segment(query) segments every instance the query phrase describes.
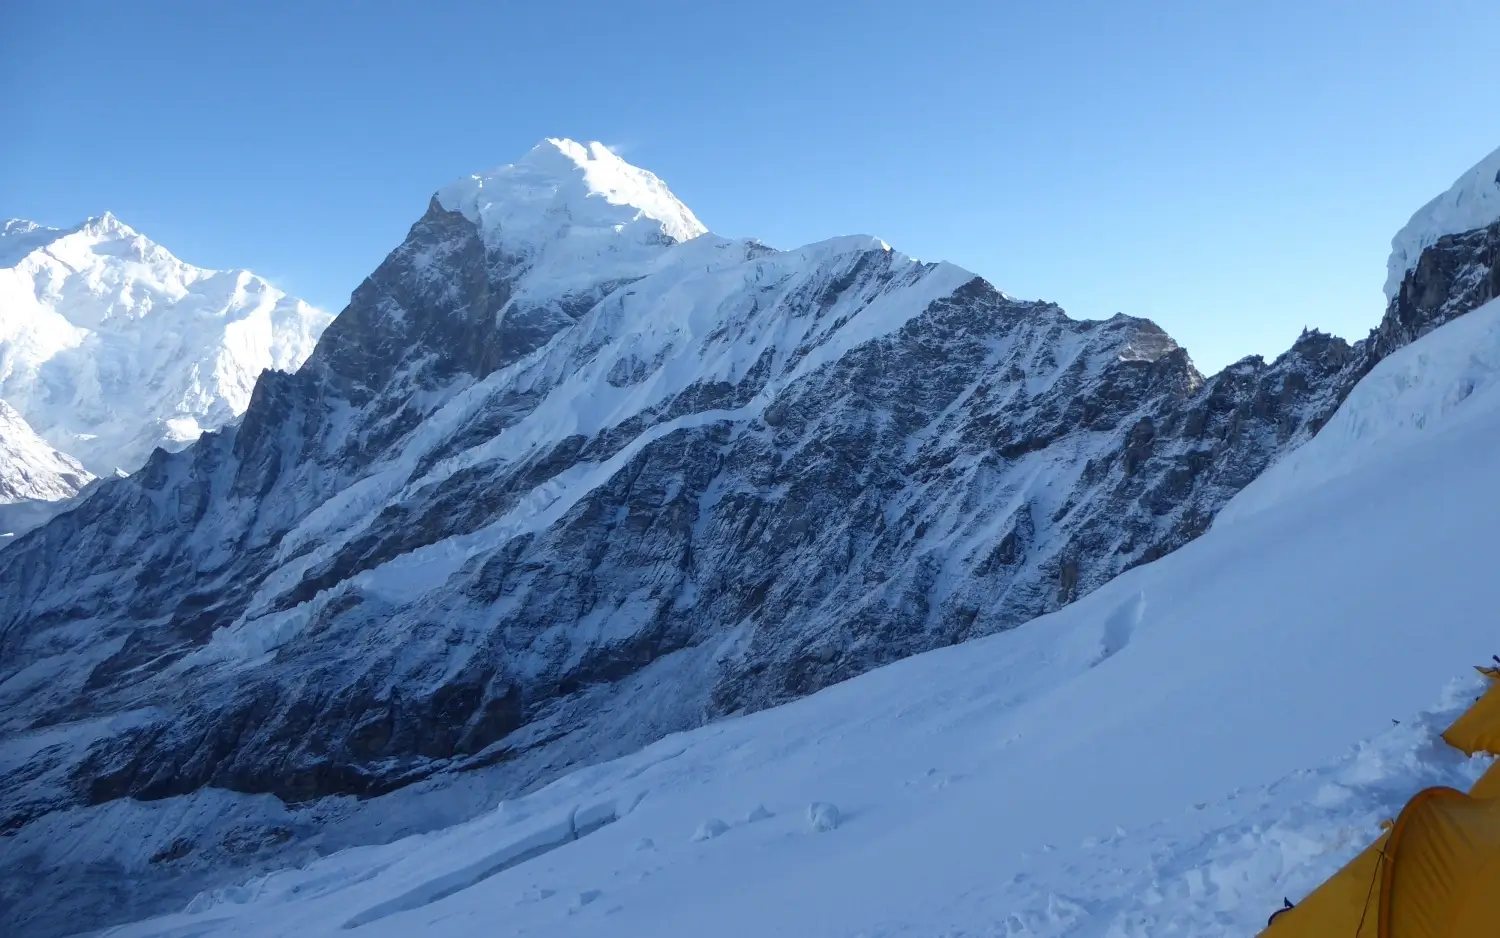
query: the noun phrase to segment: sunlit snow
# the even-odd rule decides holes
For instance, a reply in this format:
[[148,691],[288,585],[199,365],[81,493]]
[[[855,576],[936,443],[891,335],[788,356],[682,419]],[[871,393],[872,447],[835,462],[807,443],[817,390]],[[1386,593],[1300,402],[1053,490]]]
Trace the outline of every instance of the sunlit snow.
[[266,369],[295,370],[308,356],[332,316],[288,295],[247,270],[215,271],[188,265],[107,213],[72,229],[58,230],[12,219],[0,226],[0,397],[10,403],[50,445],[76,458],[95,475],[139,468],[157,445],[178,450],[207,430],[222,426],[244,413],[257,378]]

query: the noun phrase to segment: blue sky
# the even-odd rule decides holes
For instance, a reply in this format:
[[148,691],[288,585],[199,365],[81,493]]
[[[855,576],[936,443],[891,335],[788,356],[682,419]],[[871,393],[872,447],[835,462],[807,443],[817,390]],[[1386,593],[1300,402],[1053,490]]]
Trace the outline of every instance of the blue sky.
[[1500,4],[1493,0],[1180,2],[672,2],[194,3],[13,0],[0,15],[0,213],[64,226],[107,209],[193,263],[251,268],[313,301],[336,309],[422,212],[430,193],[453,178],[517,158],[544,135],[602,140],[662,176],[714,231],[788,247],[842,233],[875,233],[907,253],[964,264],[1014,295],[1052,299],[1082,318],[1124,312],[1156,319],[1209,371],[1249,353],[1277,354],[1308,324],[1357,338],[1379,319],[1388,239],[1413,211],[1500,143]]

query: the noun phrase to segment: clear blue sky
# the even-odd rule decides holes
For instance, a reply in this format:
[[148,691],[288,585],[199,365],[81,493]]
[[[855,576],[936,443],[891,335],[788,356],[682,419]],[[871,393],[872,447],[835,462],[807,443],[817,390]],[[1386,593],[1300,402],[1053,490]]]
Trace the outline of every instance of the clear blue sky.
[[1271,0],[1152,2],[626,2],[39,2],[8,0],[0,10],[0,213],[62,226],[108,209],[194,264],[250,267],[305,298],[336,309],[422,212],[432,191],[453,178],[517,158],[544,135],[602,140],[663,177],[714,231],[788,247],[842,233],[873,233],[917,257],[957,261],[1014,295],[1054,299],[1076,316],[1098,318],[1121,311],[1158,320],[1210,371],[1248,353],[1276,354],[1307,324],[1357,337],[1378,321],[1388,239],[1413,211],[1500,143],[1500,4],[1493,0]]

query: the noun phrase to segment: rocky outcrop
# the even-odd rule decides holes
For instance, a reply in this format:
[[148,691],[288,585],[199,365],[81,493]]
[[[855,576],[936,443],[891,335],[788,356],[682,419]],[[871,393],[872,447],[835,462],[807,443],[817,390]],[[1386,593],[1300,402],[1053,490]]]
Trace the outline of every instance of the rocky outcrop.
[[[101,810],[124,798],[159,801],[224,790],[304,804],[335,795],[382,796],[437,774],[484,768],[501,794],[720,715],[772,706],[915,652],[1006,629],[1074,600],[1127,568],[1165,555],[1203,532],[1223,505],[1279,455],[1315,432],[1381,356],[1496,294],[1495,228],[1453,236],[1427,248],[1372,337],[1355,344],[1310,331],[1272,363],[1251,357],[1205,379],[1168,335],[1144,319],[1074,322],[1053,304],[1017,301],[952,265],[921,264],[867,238],[847,238],[782,253],[751,242],[630,229],[620,245],[585,227],[582,207],[546,213],[569,221],[535,251],[496,236],[484,215],[435,199],[409,236],[359,289],[300,372],[264,375],[242,421],[101,488],[79,506],[0,552],[0,701],[7,766],[0,823],[15,839],[56,812]],[[559,275],[545,264],[588,257],[603,242],[609,250],[604,279]]]

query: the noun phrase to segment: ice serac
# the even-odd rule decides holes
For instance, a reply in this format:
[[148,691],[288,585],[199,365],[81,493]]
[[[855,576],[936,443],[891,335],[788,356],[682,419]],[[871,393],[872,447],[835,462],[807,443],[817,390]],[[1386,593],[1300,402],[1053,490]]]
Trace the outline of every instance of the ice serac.
[[[957,266],[918,262],[869,237],[838,238],[788,251],[707,234],[661,184],[602,148],[553,140],[516,163],[440,190],[402,243],[358,289],[300,371],[263,375],[242,421],[97,489],[75,509],[0,551],[0,826],[0,887],[19,897],[6,927],[38,933],[138,916],[205,886],[326,850],[451,822],[579,764],[606,759],[719,716],[770,707],[917,652],[1004,630],[1071,603],[1125,570],[1170,553],[1205,531],[1220,508],[1280,455],[1315,433],[1374,364],[1415,335],[1484,301],[1494,266],[1482,240],[1433,245],[1445,260],[1415,266],[1376,334],[1355,344],[1310,331],[1272,363],[1251,357],[1205,379],[1164,331],[1141,319],[1075,322],[1053,304],[1014,300]],[[157,858],[129,830],[175,829],[182,840]],[[80,870],[83,855],[119,865],[108,889]],[[58,855],[49,845],[87,837],[87,852]]]
[[1393,238],[1385,289],[1387,300],[1394,300],[1407,276],[1417,265],[1426,251],[1444,239],[1492,228],[1500,219],[1500,149],[1497,149],[1466,172],[1446,191],[1423,206]]
[[0,393],[46,441],[99,475],[140,468],[155,447],[178,449],[243,414],[258,376],[266,368],[293,370],[305,360],[330,316],[286,294],[247,270],[215,271],[188,265],[107,213],[66,231],[14,219],[0,226]]

